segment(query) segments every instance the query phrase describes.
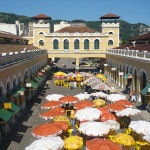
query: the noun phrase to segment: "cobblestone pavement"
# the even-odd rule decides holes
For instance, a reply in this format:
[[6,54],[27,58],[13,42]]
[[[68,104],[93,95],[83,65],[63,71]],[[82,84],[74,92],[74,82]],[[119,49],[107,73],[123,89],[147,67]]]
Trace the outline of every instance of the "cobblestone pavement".
[[[26,146],[27,146],[33,142],[36,138],[32,136],[31,132],[32,134],[33,127],[39,125],[39,124],[49,122],[39,117],[39,115],[43,110],[40,108],[41,104],[45,102],[46,101],[44,97],[49,94],[54,94],[73,95],[74,95],[85,92],[83,91],[85,90],[80,88],[72,89],[61,87],[56,86],[53,84],[53,80],[50,80],[51,85],[49,89],[47,89],[43,88],[38,97],[34,99],[29,103],[28,102],[26,111],[23,112],[23,114],[21,118],[17,120],[17,124],[13,128],[10,133],[0,144],[0,150],[24,150]],[[150,115],[146,110],[142,110],[142,112],[140,115],[136,115],[131,119],[135,120],[139,120],[140,119],[150,121]],[[122,89],[114,84],[111,80],[109,82],[117,89],[118,93],[122,93]],[[141,105],[140,103],[137,103],[135,104],[137,107]],[[86,148],[84,147],[83,147],[83,150]]]

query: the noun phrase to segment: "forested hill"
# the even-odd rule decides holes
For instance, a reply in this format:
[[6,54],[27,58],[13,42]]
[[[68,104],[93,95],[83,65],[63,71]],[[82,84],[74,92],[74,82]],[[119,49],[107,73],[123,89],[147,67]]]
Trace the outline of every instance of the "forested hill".
[[[143,30],[148,27],[148,26],[142,23],[138,23],[134,24],[129,23],[123,20],[119,20],[120,24],[120,39],[124,42],[129,39],[133,37],[134,36],[139,35],[139,33]],[[0,12],[0,23],[7,23],[14,24],[16,20],[20,21],[21,23],[25,23],[26,25],[33,20],[31,19],[33,18],[26,16],[13,14],[11,13],[6,13]],[[76,23],[82,23],[82,22],[86,24],[89,27],[94,29],[98,31],[100,30],[100,20],[98,21],[91,21],[77,20],[68,21],[71,23],[73,22]],[[51,20],[51,24],[59,23],[62,20]]]

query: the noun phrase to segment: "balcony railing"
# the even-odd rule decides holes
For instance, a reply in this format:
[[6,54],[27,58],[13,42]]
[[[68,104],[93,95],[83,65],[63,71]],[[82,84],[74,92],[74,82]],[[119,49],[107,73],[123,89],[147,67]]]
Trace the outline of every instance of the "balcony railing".
[[38,50],[31,50],[25,51],[27,50],[23,51],[17,52],[1,53],[0,58],[0,68],[2,67],[6,67],[13,64],[29,59],[33,59],[32,58],[47,54],[47,50],[42,50],[36,49]]
[[133,58],[136,59],[134,58],[139,59],[146,60],[150,60],[150,52],[146,51],[133,50],[123,49],[107,49],[106,52],[107,50],[107,54],[120,55],[121,56]]

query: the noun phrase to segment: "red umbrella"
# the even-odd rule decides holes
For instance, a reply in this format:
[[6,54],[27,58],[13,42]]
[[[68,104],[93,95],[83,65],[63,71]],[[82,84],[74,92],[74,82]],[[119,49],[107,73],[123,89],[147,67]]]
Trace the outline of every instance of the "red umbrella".
[[127,107],[132,107],[133,105],[131,102],[125,99],[121,99],[123,100],[116,101],[115,103],[121,104]]
[[86,141],[86,148],[89,150],[122,150],[122,149],[121,145],[118,144],[111,141],[112,140],[99,138],[94,138],[94,139]]
[[69,95],[67,96],[62,97],[58,100],[61,102],[66,103],[74,103],[80,100],[78,98],[74,96]]
[[92,101],[86,100],[84,100],[79,102],[78,101],[75,105],[74,103],[74,108],[77,110],[82,109],[86,107],[90,107],[94,106],[94,103]]
[[111,113],[104,113],[106,114],[102,114],[100,118],[101,121],[111,120],[115,120],[116,122],[117,119],[115,115]]
[[110,103],[112,104],[107,104],[107,108],[108,107],[110,111],[115,112],[116,112],[123,109],[128,108],[126,106],[118,103]]
[[60,115],[64,115],[65,114],[65,110],[62,108],[59,107],[55,108],[40,114],[39,116],[42,118],[47,119],[45,120],[49,119],[53,119],[53,117],[60,116]]
[[35,127],[32,132],[32,135],[39,138],[39,137],[43,137],[52,136],[58,135],[62,133],[62,129],[58,127],[54,124],[53,123],[50,123],[46,124],[42,124],[38,126]]
[[101,112],[101,114],[109,113],[109,109],[106,107],[98,107],[97,110],[98,108]]
[[49,109],[58,107],[62,105],[62,102],[56,101],[49,101],[47,102],[43,104],[42,104],[41,108],[44,109]]

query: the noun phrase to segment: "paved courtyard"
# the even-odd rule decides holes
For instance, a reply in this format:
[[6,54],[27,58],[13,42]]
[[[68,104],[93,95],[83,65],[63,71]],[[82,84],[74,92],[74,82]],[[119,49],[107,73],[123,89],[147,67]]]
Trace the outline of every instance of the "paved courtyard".
[[[50,87],[49,89],[43,88],[38,97],[32,100],[31,102],[27,104],[27,108],[25,112],[24,110],[22,117],[17,121],[17,123],[10,133],[0,144],[0,150],[24,150],[26,146],[27,146],[37,139],[31,135],[33,134],[31,134],[34,127],[42,123],[50,122],[49,121],[48,119],[47,121],[39,117],[39,115],[42,111],[46,111],[41,109],[41,104],[45,102],[46,101],[44,97],[49,94],[57,94],[70,95],[74,95],[85,92],[83,91],[85,90],[80,88],[72,89],[66,88],[59,86],[55,86],[53,83],[53,79],[48,81],[50,81]],[[140,119],[150,121],[150,115],[146,110],[142,110],[142,112],[140,115],[136,115],[131,119],[135,120],[139,120]],[[120,87],[116,86],[112,81],[108,81],[117,89],[118,93],[122,93]],[[139,106],[140,104],[141,103],[136,103],[136,106]],[[85,148],[86,147],[82,148],[85,149]]]

